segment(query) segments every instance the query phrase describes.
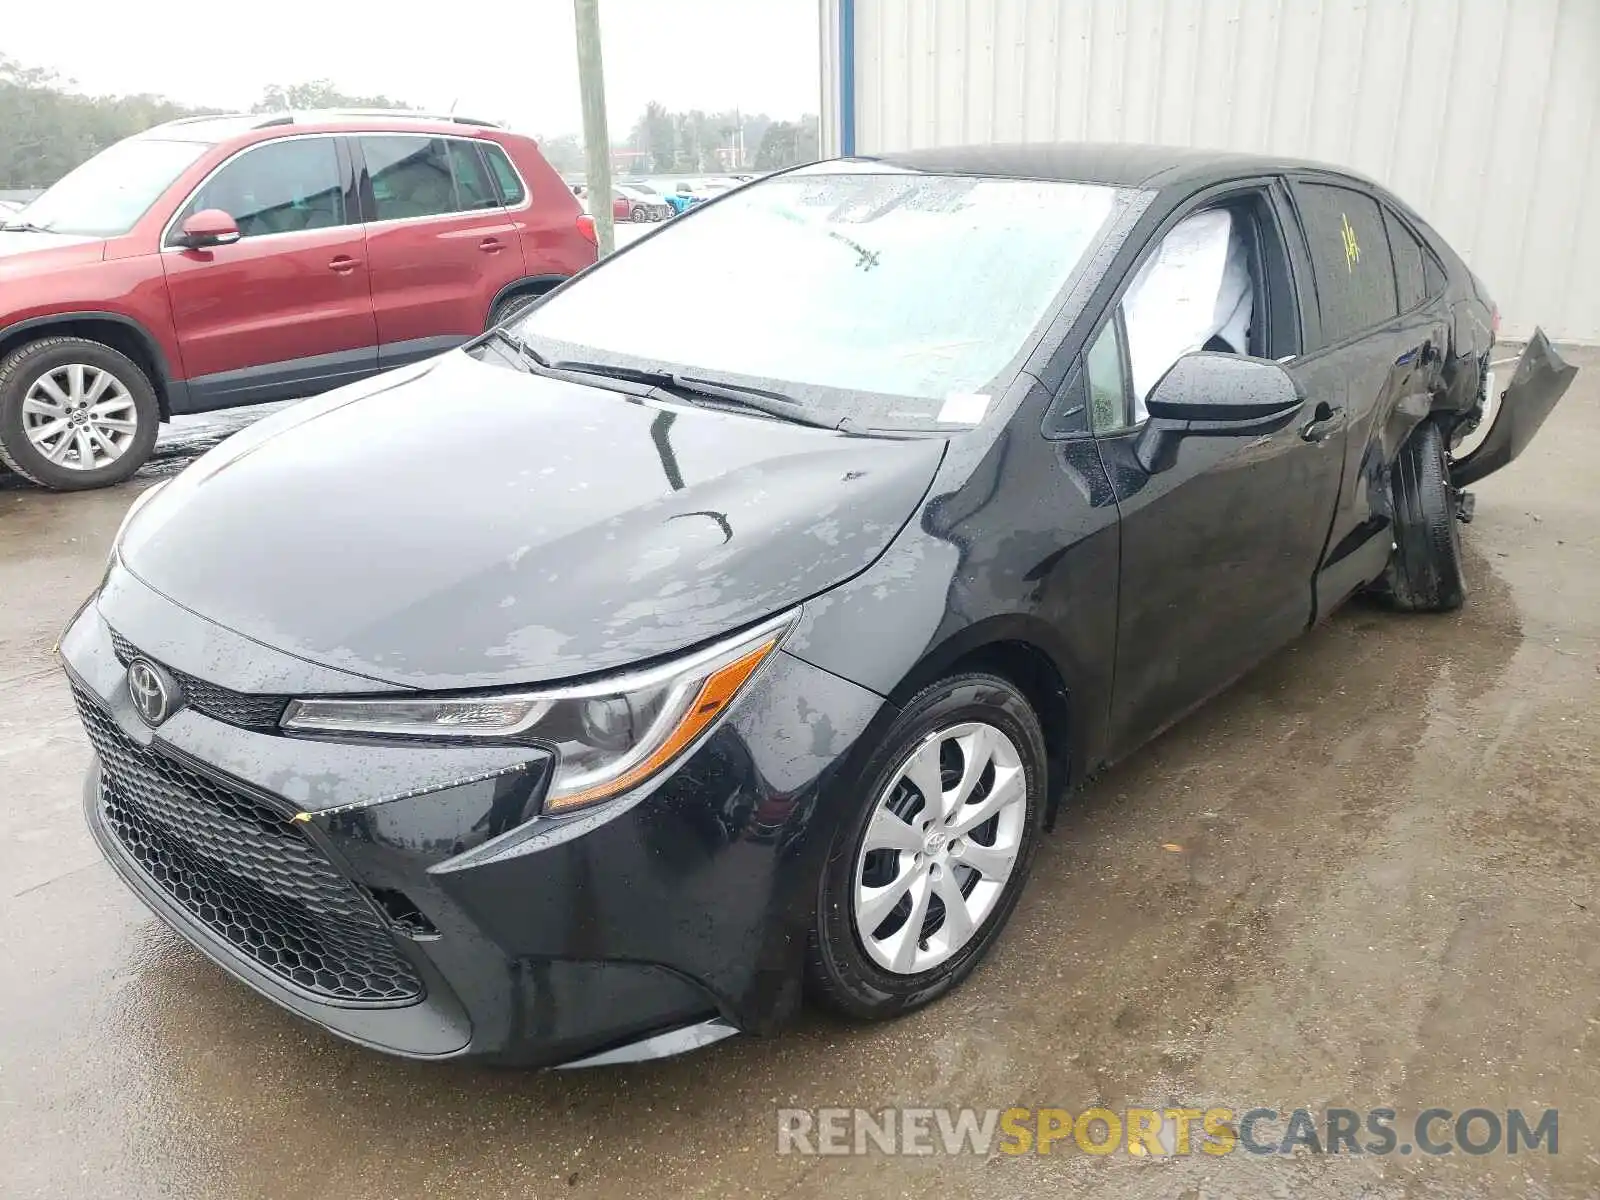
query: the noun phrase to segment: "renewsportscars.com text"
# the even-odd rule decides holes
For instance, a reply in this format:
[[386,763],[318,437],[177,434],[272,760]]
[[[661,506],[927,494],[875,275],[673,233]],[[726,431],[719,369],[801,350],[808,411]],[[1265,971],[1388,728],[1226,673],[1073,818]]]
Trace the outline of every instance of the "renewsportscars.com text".
[[1054,1107],[993,1109],[912,1107],[871,1110],[839,1107],[777,1110],[777,1150],[779,1154],[825,1155],[1008,1155],[1065,1153],[1153,1155],[1295,1154],[1400,1155],[1559,1153],[1559,1111],[1547,1108],[1529,1115],[1518,1109],[1429,1107],[1407,1117],[1390,1108],[1280,1111],[1272,1108],[1132,1107],[1117,1111],[1098,1106],[1076,1111]]

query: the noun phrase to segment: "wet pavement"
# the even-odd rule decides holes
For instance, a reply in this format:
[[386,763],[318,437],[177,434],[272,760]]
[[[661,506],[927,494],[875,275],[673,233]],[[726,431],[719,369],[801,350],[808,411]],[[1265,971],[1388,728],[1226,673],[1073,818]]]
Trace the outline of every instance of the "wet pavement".
[[[1460,615],[1405,618],[1359,604],[1345,610],[1093,786],[1041,849],[1029,889],[991,960],[944,1002],[897,1024],[863,1029],[808,1015],[781,1039],[730,1041],[690,1057],[624,1069],[538,1074],[397,1062],[345,1045],[258,999],[157,924],[102,864],[79,815],[79,781],[89,753],[49,650],[58,629],[99,578],[110,537],[135,492],[257,412],[188,423],[134,482],[109,492],[61,496],[0,484],[0,1195],[33,1197],[797,1196],[1407,1197],[1600,1195],[1600,520],[1600,352],[1573,355],[1586,370],[1524,458],[1478,488],[1477,520],[1466,532],[1473,595]],[[1083,1154],[834,1158],[777,1155],[779,1107],[933,1105],[1090,1107],[1231,1107],[1559,1110],[1559,1153],[1426,1156],[1090,1156]]]

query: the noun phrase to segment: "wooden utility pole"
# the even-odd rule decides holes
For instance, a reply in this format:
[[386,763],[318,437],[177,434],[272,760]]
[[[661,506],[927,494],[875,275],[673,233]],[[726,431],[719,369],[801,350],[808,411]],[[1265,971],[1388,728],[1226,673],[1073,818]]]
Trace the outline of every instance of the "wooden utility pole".
[[587,188],[590,212],[594,220],[600,257],[608,256],[614,249],[611,167],[611,153],[606,112],[598,0],[574,0],[576,37],[587,166]]

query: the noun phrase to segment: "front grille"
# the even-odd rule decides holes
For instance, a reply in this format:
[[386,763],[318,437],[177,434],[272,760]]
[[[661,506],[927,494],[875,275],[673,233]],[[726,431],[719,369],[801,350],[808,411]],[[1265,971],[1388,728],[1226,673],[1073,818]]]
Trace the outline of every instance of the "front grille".
[[128,738],[93,698],[74,686],[77,707],[102,766],[100,808],[108,827],[153,883],[193,917],[274,976],[314,994],[339,1001],[369,1004],[409,1003],[422,995],[421,982],[363,896],[288,819],[245,795],[225,787]]
[[[163,663],[163,667],[179,685],[186,706],[212,718],[231,725],[258,730],[276,730],[290,698],[286,696],[242,693],[226,689],[170,667]],[[124,667],[135,657],[147,657],[113,629],[111,637],[115,654]]]

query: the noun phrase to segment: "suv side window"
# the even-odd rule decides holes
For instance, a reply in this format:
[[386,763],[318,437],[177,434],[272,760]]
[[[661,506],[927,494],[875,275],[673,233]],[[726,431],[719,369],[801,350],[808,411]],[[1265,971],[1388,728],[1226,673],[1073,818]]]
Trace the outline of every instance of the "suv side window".
[[1383,215],[1393,258],[1400,312],[1407,312],[1421,304],[1428,294],[1425,278],[1424,250],[1413,234],[1386,206]]
[[1303,223],[1315,277],[1324,345],[1339,342],[1362,330],[1380,325],[1398,315],[1395,270],[1378,204],[1371,196],[1353,189],[1330,184],[1299,182],[1294,186],[1296,205]]
[[501,203],[509,208],[519,205],[526,199],[526,192],[504,149],[495,142],[483,142],[480,147],[489,164],[499,191]]
[[275,141],[249,148],[228,163],[202,185],[174,223],[174,229],[196,211],[219,208],[233,217],[243,237],[334,227],[348,223],[336,141],[334,137],[302,137]]
[[466,211],[499,208],[500,202],[496,189],[475,143],[452,138],[448,143],[450,161],[455,181],[460,209]]
[[382,221],[448,214],[457,210],[454,176],[445,139],[408,135],[364,135],[359,138],[365,160],[373,202],[372,221]]

